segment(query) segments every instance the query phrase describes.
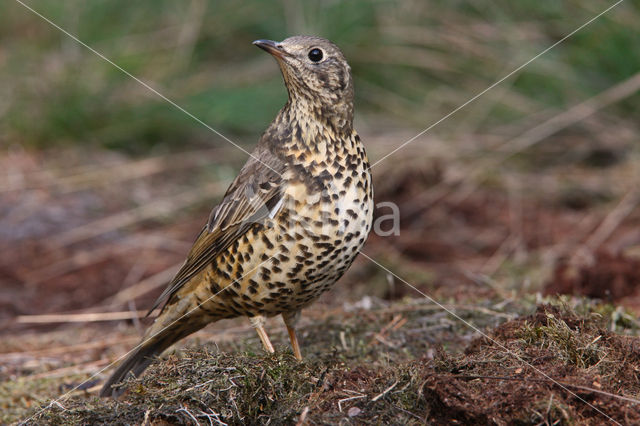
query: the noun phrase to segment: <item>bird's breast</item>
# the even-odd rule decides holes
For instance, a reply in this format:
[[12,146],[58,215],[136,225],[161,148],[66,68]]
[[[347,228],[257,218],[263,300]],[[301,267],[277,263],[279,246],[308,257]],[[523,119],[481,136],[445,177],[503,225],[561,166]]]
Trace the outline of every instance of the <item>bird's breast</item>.
[[[246,312],[270,316],[303,308],[329,289],[351,264],[366,240],[372,225],[373,206],[371,177],[364,149],[355,135],[338,143],[332,141],[317,149],[291,149],[287,151],[288,167],[282,177],[284,182],[282,197],[263,224],[255,227],[246,236],[246,244],[250,249],[240,247],[232,260],[243,259],[242,280],[226,293],[229,299],[224,306],[210,306],[211,312],[229,311],[228,315]],[[220,263],[228,264],[228,258],[221,258]],[[215,282],[217,277],[212,277],[208,282]]]
[[355,253],[365,241],[371,227],[373,208],[371,177],[364,150],[335,149],[328,155],[310,152],[303,155],[305,163],[294,167],[284,194],[283,213],[280,218],[288,222],[281,229],[291,229],[300,235],[304,235],[321,248],[333,245],[335,249],[344,253]]

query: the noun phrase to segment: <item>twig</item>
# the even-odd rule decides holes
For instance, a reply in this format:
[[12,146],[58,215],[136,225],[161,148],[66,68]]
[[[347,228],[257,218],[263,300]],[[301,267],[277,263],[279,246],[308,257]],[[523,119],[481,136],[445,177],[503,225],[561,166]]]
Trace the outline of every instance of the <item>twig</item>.
[[344,331],[340,331],[339,336],[340,341],[343,348],[346,352],[349,349],[346,340],[346,335]]
[[64,411],[68,411],[59,401],[55,400],[53,401],[51,401],[47,407],[49,408],[55,405],[56,406],[62,410]]
[[371,398],[371,402],[375,402],[391,391],[391,390],[395,388],[399,382],[397,380],[396,382],[386,389],[381,393],[372,399]]
[[219,414],[215,412],[214,412],[212,408],[208,407],[209,411],[211,411],[211,414],[208,413],[201,410],[200,413],[204,416],[209,420],[210,425],[213,425],[213,421],[215,421],[217,425],[223,426],[227,426],[227,423],[222,422],[219,418]]
[[[205,381],[205,382],[197,384],[183,391],[186,392],[205,386],[210,383],[211,383],[218,379],[216,378]],[[220,368],[215,368],[215,370],[228,371],[234,371],[237,369],[234,367],[223,368],[219,367]],[[233,384],[229,389],[235,385],[236,384],[232,382]],[[241,376],[236,376],[239,377]]]
[[149,418],[150,411],[148,408],[145,412],[144,417],[142,424],[142,426],[147,426],[151,425]]
[[108,321],[127,320],[144,317],[147,312],[145,311],[124,311],[120,312],[107,312],[91,313],[69,314],[55,314],[33,315],[22,315],[17,317],[16,322],[24,324],[74,323],[81,322],[91,322]]
[[64,354],[115,345],[116,344],[127,344],[139,340],[138,336],[107,340],[103,340],[75,345],[62,346],[39,350],[32,350],[21,352],[9,352],[0,354],[0,360],[3,360],[15,358],[23,358],[27,356],[35,358],[40,357],[49,357],[60,354]]
[[309,408],[307,405],[303,410],[296,425],[297,426],[303,426],[306,420],[306,418],[309,412]]
[[347,397],[349,398],[340,399],[338,402],[338,407],[340,412],[342,412],[342,409],[341,404],[344,402],[357,399],[366,398],[366,395],[357,395],[359,396]]
[[182,408],[179,409],[175,412],[184,412],[189,417],[196,423],[196,425],[200,426],[200,424],[194,415],[187,409],[185,405],[183,405]]

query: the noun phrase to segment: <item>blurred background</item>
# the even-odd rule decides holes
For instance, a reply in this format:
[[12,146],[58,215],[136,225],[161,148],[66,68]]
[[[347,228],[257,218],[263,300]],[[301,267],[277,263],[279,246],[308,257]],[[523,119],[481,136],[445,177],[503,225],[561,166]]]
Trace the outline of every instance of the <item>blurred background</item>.
[[[280,40],[297,33],[328,37],[342,48],[353,70],[356,90],[356,124],[372,160],[377,202],[392,201],[400,205],[401,235],[386,237],[372,235],[364,251],[421,290],[444,303],[486,305],[498,310],[514,305],[531,307],[545,295],[566,294],[599,298],[636,313],[640,311],[640,212],[638,208],[640,172],[640,31],[640,1],[624,1],[441,122],[438,121],[615,3],[601,0],[445,1],[204,1],[72,1],[32,0],[25,4],[249,151],[287,98],[275,60],[250,44],[259,37]],[[98,331],[117,338],[82,359],[91,367],[104,365],[139,337],[139,320],[180,264],[208,214],[248,156],[229,143],[16,1],[5,1],[0,16],[0,314],[3,353],[23,352],[62,342],[91,342]],[[362,257],[330,294],[310,309],[309,317],[328,311],[383,306],[421,295]],[[69,364],[63,357],[47,366],[30,358],[5,363],[5,374],[40,374]],[[429,127],[427,131],[392,156],[384,156]],[[208,329],[209,334],[232,329],[227,323]]]
[[[246,146],[251,146],[287,98],[275,62],[250,44],[256,37],[280,40],[294,34],[315,34],[334,40],[345,52],[355,76],[358,123],[361,129],[419,131],[612,5],[611,1],[405,1],[334,1],[312,2],[281,1],[276,3],[217,1],[140,1],[133,5],[125,1],[38,1],[26,2],[37,11],[224,134],[232,135]],[[0,18],[2,99],[2,145],[27,148],[102,147],[138,155],[223,144],[218,137],[18,3],[8,1]],[[429,133],[457,145],[462,135],[524,125],[523,120],[534,122],[589,98],[636,73],[640,66],[636,21],[639,2],[626,1],[485,95],[482,99]],[[625,119],[637,113],[638,97],[619,100],[612,112]],[[401,142],[390,137],[389,149]]]

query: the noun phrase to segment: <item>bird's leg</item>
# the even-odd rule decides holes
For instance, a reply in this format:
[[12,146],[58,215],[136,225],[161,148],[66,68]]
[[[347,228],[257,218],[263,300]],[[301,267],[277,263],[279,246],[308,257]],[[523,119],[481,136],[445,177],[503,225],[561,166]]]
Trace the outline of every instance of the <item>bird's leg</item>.
[[289,336],[293,350],[294,355],[297,360],[302,361],[302,357],[298,341],[295,330],[295,326],[299,320],[301,311],[298,310],[293,312],[283,313],[282,316],[288,331]]
[[275,351],[273,345],[272,345],[268,336],[264,328],[265,318],[260,315],[256,315],[258,316],[251,317],[250,321],[252,325],[256,330],[265,350],[269,353],[274,353]]

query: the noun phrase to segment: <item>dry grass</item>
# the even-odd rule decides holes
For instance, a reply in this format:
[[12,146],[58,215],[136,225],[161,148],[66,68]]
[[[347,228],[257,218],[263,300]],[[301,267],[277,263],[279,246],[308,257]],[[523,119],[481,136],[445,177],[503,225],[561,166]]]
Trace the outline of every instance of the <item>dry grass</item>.
[[[274,355],[262,354],[255,338],[243,338],[216,345],[203,345],[175,353],[154,364],[142,378],[129,380],[129,392],[119,401],[100,399],[86,392],[96,381],[92,380],[58,401],[43,401],[44,411],[24,405],[36,395],[55,394],[55,383],[61,393],[77,385],[86,377],[79,365],[61,381],[52,375],[41,376],[6,385],[2,400],[5,408],[4,421],[14,421],[36,413],[26,424],[125,423],[164,422],[171,424],[189,424],[294,423],[304,417],[307,422],[325,424],[347,421],[369,424],[384,422],[416,424],[450,422],[497,424],[512,422],[535,424],[541,421],[558,424],[600,424],[608,415],[621,422],[634,422],[639,419],[640,385],[635,379],[640,353],[637,339],[607,331],[612,325],[611,307],[581,302],[572,306],[556,300],[555,305],[540,306],[535,314],[514,320],[476,310],[456,309],[456,313],[482,327],[490,326],[489,337],[469,341],[457,322],[445,322],[439,312],[424,304],[395,304],[392,309],[364,311],[314,322],[304,328],[306,360],[299,364],[291,355],[283,336],[277,339],[278,352]],[[639,329],[618,326],[620,332],[637,334]],[[6,391],[15,399],[7,400]]]

